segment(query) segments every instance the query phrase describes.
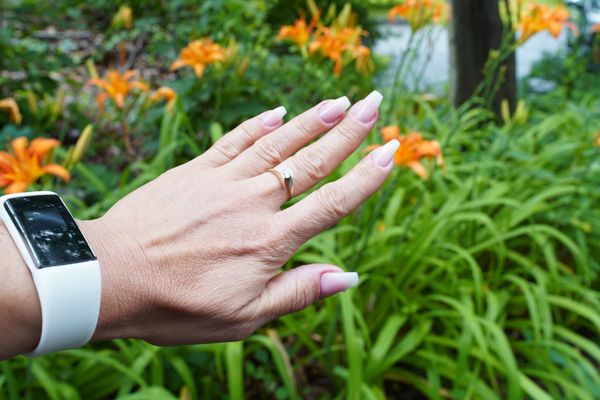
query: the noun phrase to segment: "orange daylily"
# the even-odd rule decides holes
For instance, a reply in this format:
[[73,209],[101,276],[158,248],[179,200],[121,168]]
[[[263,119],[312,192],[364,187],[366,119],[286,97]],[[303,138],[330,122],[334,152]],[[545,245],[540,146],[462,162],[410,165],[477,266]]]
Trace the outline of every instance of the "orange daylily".
[[59,141],[55,139],[45,138],[36,138],[29,143],[27,137],[20,137],[11,141],[11,151],[0,151],[0,188],[5,187],[5,193],[8,194],[22,192],[26,191],[28,187],[45,174],[51,174],[59,177],[66,181],[70,181],[70,174],[63,166],[56,164],[48,164],[42,165],[44,161],[54,148],[59,145]]
[[172,89],[168,87],[161,87],[155,91],[150,97],[150,101],[155,102],[165,99],[167,102],[167,107],[166,105],[167,110],[171,110],[173,108],[176,97],[176,92]]
[[345,27],[339,28],[322,26],[318,29],[313,40],[308,47],[311,54],[318,52],[334,62],[334,73],[339,76],[342,70],[344,55],[348,55],[352,58],[357,60],[357,69],[367,72],[371,65],[370,49],[365,46],[361,45],[361,37],[367,33],[358,27]]
[[398,139],[400,136],[400,128],[397,126],[386,126],[381,129],[381,134],[384,142],[386,143],[394,139]]
[[316,23],[315,19],[312,20],[310,24],[307,24],[304,18],[298,18],[293,25],[286,25],[281,27],[277,39],[280,40],[289,39],[295,43],[300,47],[304,47],[308,42],[310,38],[310,35]]
[[0,101],[0,110],[5,110],[8,112],[9,120],[13,122],[17,125],[21,124],[22,118],[17,102],[12,98],[6,98],[1,100]]
[[220,45],[215,43],[209,38],[203,38],[205,39],[195,40],[189,43],[188,46],[181,50],[179,57],[175,62],[173,62],[170,68],[173,71],[186,66],[193,67],[197,77],[201,78],[207,65],[214,63],[220,62],[225,60],[226,52]]
[[[381,131],[384,141],[387,142],[396,139],[400,141],[400,145],[394,156],[396,165],[410,168],[423,179],[428,179],[428,174],[421,161],[423,158],[430,159],[436,159],[438,165],[443,167],[444,163],[442,150],[438,141],[425,140],[419,132],[410,132],[405,135],[400,135],[400,128],[396,126],[385,126]],[[369,151],[381,146],[379,144],[366,147],[365,151]]]
[[552,6],[534,3],[529,3],[521,15],[520,20],[517,25],[517,29],[520,33],[519,43],[521,44],[525,42],[534,35],[540,32],[547,30],[553,37],[557,38],[565,27],[567,27],[577,32],[578,30],[576,26],[569,22],[570,14],[568,9],[563,6]]
[[134,89],[142,91],[148,91],[149,89],[148,85],[134,78],[138,76],[138,72],[135,70],[130,70],[122,74],[117,70],[109,70],[107,74],[106,80],[96,78],[88,80],[88,84],[96,86],[104,90],[96,98],[99,107],[103,109],[104,103],[108,97],[114,101],[118,108],[124,109],[126,96]]
[[406,0],[389,10],[388,17],[392,19],[399,17],[406,19],[409,23],[413,31],[416,32],[427,25],[444,23],[448,20],[450,12],[450,6],[443,0]]
[[353,49],[352,52],[356,60],[356,68],[358,71],[366,74],[374,68],[374,64],[371,55],[371,49],[363,45],[359,45]]
[[594,24],[591,28],[591,32],[594,33],[600,33],[600,23],[598,23]]
[[[329,27],[319,22],[320,12],[315,3],[309,0],[309,6],[313,15],[312,21],[308,25],[303,15],[295,21],[293,25],[282,26],[276,39],[291,39],[301,50],[304,57],[308,46],[309,55],[318,53],[334,62],[333,72],[337,75],[341,74],[344,62],[356,61],[356,70],[366,74],[374,68],[370,48],[361,44],[361,37],[368,34],[355,24],[356,16],[351,13],[351,7],[347,4]],[[314,29],[318,23],[318,29]]]

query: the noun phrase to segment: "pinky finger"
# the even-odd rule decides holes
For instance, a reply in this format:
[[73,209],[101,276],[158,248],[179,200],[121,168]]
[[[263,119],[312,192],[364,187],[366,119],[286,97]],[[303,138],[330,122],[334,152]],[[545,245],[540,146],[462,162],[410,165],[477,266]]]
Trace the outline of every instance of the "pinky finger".
[[372,152],[348,173],[337,181],[325,185],[294,205],[278,213],[279,223],[284,225],[283,230],[293,233],[288,236],[299,242],[293,244],[298,246],[331,226],[350,213],[377,191],[387,178],[393,167],[394,155],[399,146],[398,140],[392,140],[382,147]]

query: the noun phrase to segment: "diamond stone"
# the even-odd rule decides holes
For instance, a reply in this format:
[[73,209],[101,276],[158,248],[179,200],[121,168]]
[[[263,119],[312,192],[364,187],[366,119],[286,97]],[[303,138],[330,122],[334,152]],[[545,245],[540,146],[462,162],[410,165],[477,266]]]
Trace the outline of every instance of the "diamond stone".
[[283,176],[285,179],[289,179],[292,178],[292,172],[289,168],[285,167],[281,167],[280,171]]

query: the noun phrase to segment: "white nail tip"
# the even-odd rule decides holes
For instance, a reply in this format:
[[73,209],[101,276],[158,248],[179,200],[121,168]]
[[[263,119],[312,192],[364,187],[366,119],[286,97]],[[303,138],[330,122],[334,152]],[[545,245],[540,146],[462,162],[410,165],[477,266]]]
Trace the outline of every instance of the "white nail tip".
[[268,111],[262,116],[262,120],[265,125],[270,126],[274,126],[280,123],[283,117],[288,112],[284,106],[280,106],[272,110]]
[[348,288],[354,287],[358,284],[359,280],[359,276],[357,272],[329,272],[331,273],[326,273],[321,276],[321,280],[322,284],[336,284]]
[[396,139],[394,139],[390,141],[384,145],[390,149],[391,152],[393,150],[394,154],[397,151],[400,146],[400,142]]
[[376,104],[378,106],[380,105],[383,99],[383,95],[379,92],[377,90],[373,90],[365,99],[365,102],[368,102],[372,104]]
[[271,111],[273,114],[281,118],[287,114],[287,109],[283,106],[279,106]]
[[347,96],[343,96],[339,98],[333,101],[342,105],[343,105],[344,109],[348,109],[346,108],[350,107],[351,103]]

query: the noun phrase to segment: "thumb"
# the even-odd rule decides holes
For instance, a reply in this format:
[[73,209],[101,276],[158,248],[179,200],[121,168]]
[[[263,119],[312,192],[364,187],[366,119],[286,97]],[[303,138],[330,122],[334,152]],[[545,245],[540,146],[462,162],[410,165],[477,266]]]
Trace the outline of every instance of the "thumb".
[[318,300],[338,293],[355,286],[358,284],[358,274],[354,272],[345,272],[337,266],[318,264],[306,265],[281,273],[270,280],[264,290],[259,299],[258,312],[271,319],[301,310]]

